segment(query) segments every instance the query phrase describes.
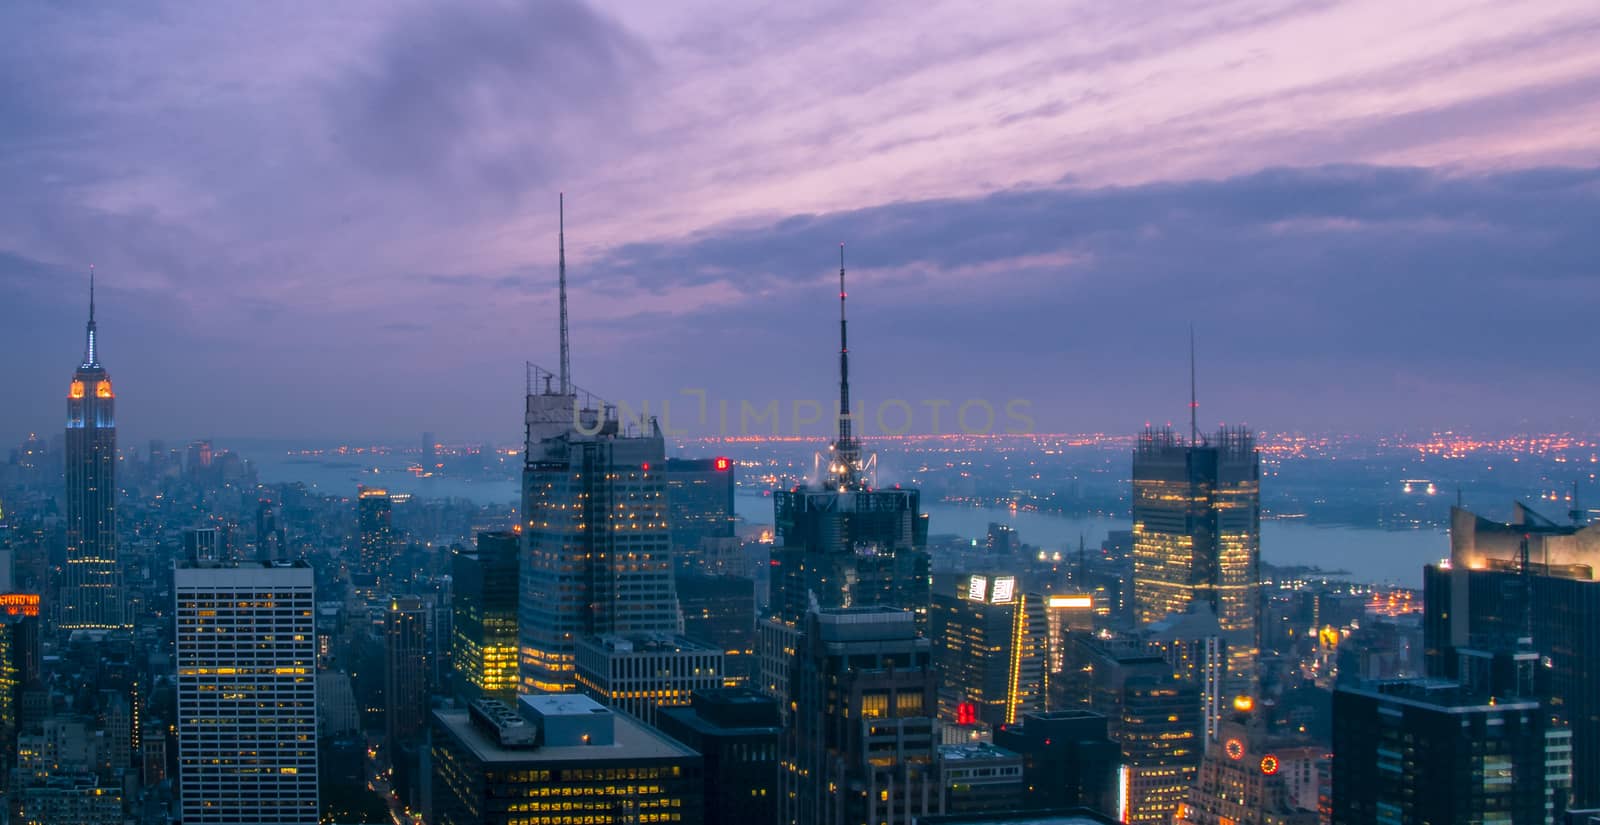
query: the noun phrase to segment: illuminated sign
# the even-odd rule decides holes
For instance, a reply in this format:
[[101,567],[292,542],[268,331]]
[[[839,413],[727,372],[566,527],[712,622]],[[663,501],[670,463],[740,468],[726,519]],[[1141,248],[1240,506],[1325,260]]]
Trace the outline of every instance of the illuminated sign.
[[992,604],[1010,604],[1014,601],[1015,578],[1010,576],[1004,576],[995,578],[991,600]]
[[1230,738],[1225,743],[1225,752],[1229,758],[1236,761],[1242,759],[1244,752],[1244,747],[1242,742],[1236,738]]
[[1048,600],[1048,607],[1052,609],[1091,609],[1093,605],[1092,595],[1051,595]]
[[718,471],[725,471],[729,469],[731,465],[731,463],[729,459],[725,457],[717,457],[714,461],[714,468]]
[[1274,755],[1268,754],[1261,759],[1260,766],[1261,772],[1265,775],[1273,775],[1277,773],[1279,769],[1279,761]]
[[1236,711],[1243,712],[1249,712],[1253,710],[1254,705],[1254,701],[1252,697],[1248,695],[1238,695],[1233,700],[1233,706]]
[[6,593],[0,595],[0,607],[6,615],[35,617],[39,615],[41,598],[39,594],[21,593]]
[[972,703],[963,702],[958,704],[957,709],[957,725],[973,725],[977,723],[976,706]]
[[980,602],[984,601],[987,591],[988,581],[986,577],[974,575],[970,577],[967,592],[967,598],[972,601],[976,601]]

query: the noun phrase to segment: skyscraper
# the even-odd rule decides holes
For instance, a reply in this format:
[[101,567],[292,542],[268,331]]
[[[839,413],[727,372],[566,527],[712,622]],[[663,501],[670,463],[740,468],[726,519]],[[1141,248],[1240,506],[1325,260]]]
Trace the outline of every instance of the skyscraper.
[[786,736],[780,822],[792,825],[854,825],[861,823],[909,825],[918,818],[938,813],[942,791],[938,770],[939,738],[935,713],[938,678],[929,641],[919,635],[912,612],[881,606],[818,609],[806,614],[789,691],[794,703],[793,722]]
[[939,713],[946,722],[968,723],[967,715],[989,726],[1016,723],[1023,714],[1045,710],[1046,692],[1046,599],[1019,591],[1015,577],[973,574],[959,577],[947,591],[935,595],[931,635],[936,645],[935,657],[942,674]]
[[361,487],[358,496],[359,566],[362,573],[378,576],[381,589],[385,588],[392,575],[390,568],[394,552],[394,542],[392,522],[392,499],[386,489]]
[[582,403],[570,377],[566,300],[563,222],[559,245],[560,376],[531,367],[525,410],[525,446],[522,492],[523,548],[519,605],[520,669],[522,690],[536,692],[574,691],[577,640],[594,634],[677,633],[682,627],[673,579],[670,527],[665,494],[665,445],[655,419],[620,422],[613,406]]
[[452,664],[456,677],[456,689],[473,700],[487,696],[507,701],[514,700],[517,686],[518,602],[518,560],[520,537],[514,532],[480,532],[475,551],[456,550],[452,566]]
[[1536,825],[1547,822],[1547,722],[1537,699],[1506,695],[1496,696],[1453,682],[1434,680],[1401,680],[1376,683],[1361,688],[1339,687],[1334,696],[1333,822],[1357,825],[1396,822],[1460,823],[1500,822],[1512,825]]
[[386,728],[389,741],[393,745],[418,739],[425,728],[428,705],[429,658],[428,607],[415,595],[392,598],[384,615],[385,657],[384,687]]
[[181,817],[185,825],[231,825],[245,821],[267,825],[316,825],[319,816],[313,571],[303,562],[255,562],[232,566],[182,566],[174,571],[178,718],[177,723]]
[[789,658],[776,652],[792,645],[812,601],[823,608],[887,606],[913,611],[919,628],[925,630],[931,598],[930,562],[926,547],[929,521],[920,510],[920,491],[900,488],[873,489],[860,441],[854,437],[849,385],[845,276],[841,246],[840,297],[839,407],[836,438],[824,458],[821,476],[814,485],[774,493],[776,540],[770,555],[770,618],[761,628],[763,667],[761,686],[784,700]]
[[665,464],[672,540],[677,568],[686,571],[698,571],[701,567],[702,541],[706,539],[735,539],[734,518],[735,471],[732,461],[725,457],[703,459],[668,458]]
[[93,280],[91,269],[89,316],[86,327],[86,351],[69,387],[65,450],[66,512],[67,547],[59,626],[64,629],[111,629],[127,627],[116,542],[116,447],[115,398],[109,374],[98,361]]
[[1251,432],[1243,428],[1223,428],[1210,439],[1201,438],[1196,431],[1186,444],[1170,428],[1146,429],[1138,438],[1133,460],[1133,550],[1135,607],[1138,620],[1144,624],[1187,612],[1194,602],[1210,604],[1226,639],[1228,661],[1225,688],[1232,696],[1252,693],[1259,647],[1258,616],[1260,608],[1259,537],[1260,532],[1259,457]]
[[1459,679],[1460,650],[1485,639],[1527,638],[1545,663],[1538,697],[1571,731],[1574,806],[1585,808],[1600,807],[1600,633],[1593,631],[1600,623],[1600,525],[1559,524],[1518,503],[1508,524],[1486,519],[1459,507],[1452,508],[1451,556],[1447,563],[1424,567],[1424,647],[1429,677]]

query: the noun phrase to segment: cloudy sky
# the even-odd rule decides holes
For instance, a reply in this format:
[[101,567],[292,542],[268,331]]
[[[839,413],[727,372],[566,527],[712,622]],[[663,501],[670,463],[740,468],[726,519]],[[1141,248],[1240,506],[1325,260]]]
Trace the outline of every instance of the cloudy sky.
[[252,436],[518,438],[523,362],[555,363],[556,193],[566,191],[574,373],[578,384],[616,400],[691,403],[687,389],[734,404],[832,397],[838,243],[848,244],[854,389],[870,403],[1026,399],[1039,431],[1124,431],[1185,414],[1188,324],[1199,337],[1202,418],[1275,430],[1595,427],[1600,400],[1600,8],[1590,1],[1420,3],[1247,0],[1149,4],[886,2],[639,2],[23,3],[0,5],[0,443],[60,428],[66,384],[81,353],[88,265],[100,272],[101,353],[117,384],[121,425],[130,437]]

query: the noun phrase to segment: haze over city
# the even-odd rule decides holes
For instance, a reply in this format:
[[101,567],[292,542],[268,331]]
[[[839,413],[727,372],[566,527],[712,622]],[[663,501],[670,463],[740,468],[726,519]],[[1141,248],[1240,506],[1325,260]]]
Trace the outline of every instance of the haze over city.
[[1038,431],[1124,433],[1186,415],[1188,324],[1199,336],[1202,419],[1290,430],[1590,431],[1597,401],[1592,323],[1599,305],[1600,17],[1587,2],[1412,6],[1257,2],[1166,4],[1159,15],[1124,7],[883,3],[783,5],[533,2],[442,7],[421,3],[70,6],[7,3],[0,18],[0,342],[8,367],[0,431],[13,438],[58,427],[60,381],[79,347],[89,264],[96,264],[106,365],[118,376],[126,437],[414,438],[421,431],[505,442],[519,438],[523,361],[554,364],[556,195],[566,191],[575,381],[605,397],[654,402],[696,387],[734,403],[832,398],[834,250],[848,244],[858,394],[865,399],[1029,401]]

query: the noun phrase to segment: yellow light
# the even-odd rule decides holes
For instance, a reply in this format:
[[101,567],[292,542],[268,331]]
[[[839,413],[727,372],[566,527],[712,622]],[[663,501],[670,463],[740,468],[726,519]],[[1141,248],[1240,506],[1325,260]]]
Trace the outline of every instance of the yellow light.
[[1254,709],[1254,701],[1252,697],[1247,695],[1239,695],[1234,698],[1233,703],[1235,710],[1242,712],[1248,712]]
[[69,397],[73,399],[79,399],[84,398],[85,392],[84,382],[75,380],[70,384]]
[[1051,595],[1048,601],[1048,607],[1052,609],[1077,609],[1092,608],[1093,604],[1092,596],[1084,595]]
[[100,380],[96,386],[96,397],[103,399],[114,398],[113,394],[111,384],[108,380]]

